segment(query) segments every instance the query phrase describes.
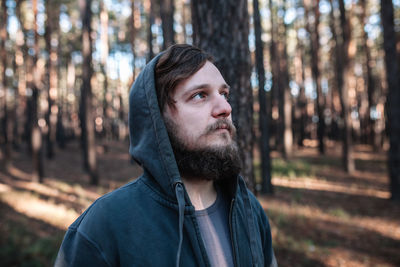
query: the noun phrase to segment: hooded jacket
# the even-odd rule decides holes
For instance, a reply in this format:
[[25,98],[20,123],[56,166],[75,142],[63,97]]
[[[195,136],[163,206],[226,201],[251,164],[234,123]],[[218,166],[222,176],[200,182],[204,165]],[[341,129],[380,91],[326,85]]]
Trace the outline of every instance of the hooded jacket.
[[[206,251],[194,213],[194,208],[183,185],[164,123],[159,108],[155,88],[154,71],[159,55],[145,66],[132,87],[129,99],[130,154],[144,169],[143,175],[122,187],[97,199],[68,229],[56,259],[55,266],[142,266],[146,267],[155,266],[210,266]],[[231,199],[229,218],[229,225],[235,266],[271,266],[274,260],[269,222],[261,206],[252,193],[248,191],[242,178],[238,176],[220,186]]]

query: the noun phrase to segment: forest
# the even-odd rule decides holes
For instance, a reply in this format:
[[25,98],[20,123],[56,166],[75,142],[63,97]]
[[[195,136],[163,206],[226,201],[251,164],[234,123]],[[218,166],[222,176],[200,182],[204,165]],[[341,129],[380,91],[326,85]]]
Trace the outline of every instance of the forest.
[[0,266],[49,266],[53,264],[66,229],[95,199],[138,177],[143,171],[129,155],[128,102],[130,88],[142,69],[155,55],[176,43],[192,44],[212,54],[216,65],[231,88],[230,101],[233,121],[237,128],[237,140],[243,164],[242,173],[247,185],[256,195],[270,219],[273,245],[279,266],[400,266],[400,0],[218,0],[212,1],[190,0],[0,0]]

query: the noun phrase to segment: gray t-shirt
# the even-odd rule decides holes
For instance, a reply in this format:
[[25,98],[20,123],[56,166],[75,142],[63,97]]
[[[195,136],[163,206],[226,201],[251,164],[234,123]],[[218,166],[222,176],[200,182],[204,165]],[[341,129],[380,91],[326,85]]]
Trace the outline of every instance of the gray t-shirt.
[[216,202],[207,209],[195,211],[195,215],[198,222],[201,233],[211,265],[217,267],[234,267],[233,261],[232,248],[229,226],[229,202],[218,192]]

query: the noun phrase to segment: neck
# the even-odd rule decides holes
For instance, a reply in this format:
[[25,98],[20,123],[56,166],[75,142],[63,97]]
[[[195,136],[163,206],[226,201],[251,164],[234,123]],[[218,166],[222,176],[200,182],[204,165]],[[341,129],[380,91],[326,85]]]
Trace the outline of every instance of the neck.
[[186,179],[182,177],[183,182],[190,199],[190,200],[195,208],[195,210],[202,210],[207,208],[211,206],[215,202],[217,197],[217,193],[214,187],[214,181],[204,180]]

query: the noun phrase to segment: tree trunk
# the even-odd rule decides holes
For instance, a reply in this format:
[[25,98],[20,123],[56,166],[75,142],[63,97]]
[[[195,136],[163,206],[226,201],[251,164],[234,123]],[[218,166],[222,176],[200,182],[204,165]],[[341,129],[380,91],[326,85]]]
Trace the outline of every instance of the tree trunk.
[[[292,154],[293,145],[292,122],[292,104],[290,91],[289,84],[289,78],[287,56],[287,27],[283,19],[278,26],[278,36],[282,36],[280,40],[278,40],[277,51],[279,59],[279,68],[278,77],[279,89],[278,94],[279,104],[278,102],[279,107],[280,129],[279,133],[283,138],[282,156],[286,159],[290,158]],[[283,9],[286,14],[286,0],[283,3]]]
[[[372,73],[371,60],[371,52],[368,43],[368,37],[367,32],[363,29],[363,47],[365,55],[365,64],[363,64],[365,68],[365,79],[366,87],[368,98],[368,105],[366,117],[367,124],[366,131],[367,136],[369,144],[373,145],[375,151],[379,148],[375,146],[374,138],[375,140],[375,120],[371,117],[371,113],[372,107],[376,106],[376,101],[374,96],[375,90],[375,81]],[[360,2],[362,11],[361,16],[361,22],[364,27],[367,23],[367,11],[366,0],[361,0]]]
[[254,191],[253,158],[253,107],[252,90],[250,84],[250,54],[248,44],[248,37],[249,31],[248,18],[247,1],[243,0],[211,1],[205,1],[193,0],[191,3],[192,13],[193,39],[195,45],[212,54],[215,58],[215,64],[219,69],[227,82],[231,88],[231,96],[230,103],[232,107],[232,114],[233,120],[237,128],[237,137],[239,149],[243,162],[243,174],[249,188]]
[[[15,59],[16,67],[17,79],[16,77],[17,85],[15,92],[15,99],[14,112],[15,116],[13,133],[13,145],[15,149],[20,149],[22,142],[22,138],[24,129],[23,124],[23,119],[25,111],[26,106],[25,97],[26,87],[26,83],[24,69],[24,52],[23,54],[24,38],[23,33],[21,29],[17,30],[16,44]],[[19,13],[19,8],[17,4],[16,10],[17,18]]]
[[163,43],[163,50],[164,50],[175,43],[174,38],[174,27],[173,29],[174,21],[174,0],[159,0],[160,16],[162,21]]
[[282,136],[280,133],[279,125],[281,125],[280,121],[281,119],[281,113],[279,116],[278,121],[274,115],[276,112],[279,100],[278,99],[278,93],[280,89],[278,81],[280,61],[279,55],[277,52],[277,39],[276,41],[277,31],[276,27],[277,23],[273,20],[276,13],[273,8],[272,4],[272,0],[268,0],[270,1],[268,3],[271,15],[270,16],[270,33],[271,37],[269,49],[270,57],[270,66],[272,74],[271,99],[271,108],[270,116],[271,120],[271,125],[270,129],[275,131],[270,135],[274,137],[274,148],[279,150],[282,145]]
[[306,27],[311,37],[310,47],[311,59],[311,64],[312,74],[317,95],[316,102],[316,107],[318,118],[317,130],[318,144],[318,149],[320,154],[325,154],[324,136],[325,138],[325,128],[324,107],[325,105],[321,87],[321,81],[319,65],[319,32],[318,30],[320,17],[319,6],[319,0],[315,1],[312,1],[314,17],[314,25],[311,26],[309,20],[309,12],[310,4],[305,4],[305,12],[307,19]]
[[101,3],[101,11],[100,16],[101,28],[100,33],[101,31],[101,57],[100,66],[101,72],[103,76],[103,125],[102,123],[103,129],[103,133],[102,137],[105,137],[106,143],[103,143],[103,148],[107,151],[108,148],[107,143],[111,138],[112,133],[111,124],[110,112],[111,106],[110,101],[111,103],[111,95],[108,91],[108,77],[106,69],[107,69],[107,62],[109,54],[108,33],[108,12],[104,3]]
[[58,30],[59,6],[56,2],[52,3],[48,0],[46,3],[46,13],[47,17],[46,24],[46,31],[45,36],[46,42],[46,46],[49,56],[47,62],[48,71],[47,72],[48,98],[47,96],[48,104],[48,109],[45,116],[48,129],[46,136],[47,151],[46,156],[50,159],[54,157],[54,145],[56,137],[57,112],[58,110],[56,103],[57,96],[58,78],[58,73],[57,69],[58,57],[57,53],[58,41]]
[[38,114],[39,108],[38,103],[40,92],[39,88],[40,78],[40,71],[38,67],[37,63],[39,52],[39,38],[37,22],[37,15],[38,11],[37,0],[33,0],[34,24],[34,50],[32,74],[32,85],[31,109],[27,111],[29,112],[30,110],[32,118],[30,131],[32,157],[34,170],[33,173],[33,180],[37,182],[43,182],[44,171],[43,166],[43,154],[42,135],[41,130],[38,124]]
[[148,55],[147,59],[148,63],[154,56],[153,47],[153,37],[152,30],[151,28],[154,23],[154,5],[153,1],[155,0],[148,0],[145,2],[147,6],[146,8],[148,16],[147,35],[147,43],[149,52]]
[[136,58],[135,43],[136,36],[135,19],[135,11],[136,13],[135,4],[135,0],[131,0],[131,14],[129,26],[130,34],[130,38],[132,57],[132,82],[134,81],[136,76],[135,74],[136,70],[135,65]]
[[92,66],[92,48],[91,27],[91,18],[92,14],[91,9],[91,0],[82,0],[80,1],[82,13],[82,54],[83,58],[82,73],[81,105],[81,118],[82,140],[84,159],[84,167],[89,173],[90,179],[90,183],[94,185],[98,185],[99,179],[97,170],[96,153],[94,127],[94,122],[92,108],[92,96],[91,79],[93,71]]
[[400,73],[398,61],[399,56],[396,51],[396,34],[394,28],[394,13],[392,0],[381,0],[381,19],[383,27],[385,58],[386,74],[388,87],[387,106],[388,126],[388,130],[390,142],[390,146],[388,158],[391,198],[396,201],[400,202],[400,118]]
[[342,111],[342,117],[344,121],[343,134],[343,145],[342,156],[344,168],[347,172],[352,173],[355,169],[355,165],[354,161],[352,144],[351,131],[351,119],[349,106],[348,93],[348,80],[351,74],[350,63],[350,57],[349,53],[351,33],[350,25],[350,21],[346,17],[346,13],[345,9],[344,0],[339,0],[340,18],[340,24],[342,31],[342,42],[340,43],[337,55],[338,73],[338,87],[340,95]]
[[260,143],[259,145],[261,157],[261,193],[266,194],[273,194],[273,187],[271,181],[271,172],[270,153],[269,142],[268,121],[269,119],[267,115],[267,98],[265,90],[265,80],[264,57],[263,51],[264,51],[262,39],[261,40],[262,28],[260,18],[260,13],[258,4],[258,0],[253,0],[253,13],[254,25],[256,48],[255,52],[256,60],[256,66],[258,78],[258,93],[260,110],[259,113],[259,126],[261,134]]
[[297,45],[294,63],[294,66],[296,70],[295,77],[296,82],[299,87],[299,94],[297,102],[297,109],[299,112],[298,128],[297,144],[299,147],[303,147],[303,142],[305,138],[305,132],[307,120],[307,109],[306,111],[307,99],[305,93],[305,89],[304,82],[305,78],[304,63],[304,47],[300,39],[298,33],[296,37],[297,39]]
[[0,117],[1,125],[0,139],[1,139],[0,145],[2,146],[2,150],[0,150],[2,162],[5,169],[8,169],[11,159],[11,139],[10,141],[11,134],[10,129],[9,113],[7,101],[7,92],[8,88],[6,72],[7,66],[7,53],[5,44],[8,37],[7,30],[7,22],[8,18],[7,11],[6,1],[2,0],[1,5],[1,12],[0,45],[0,63],[1,83],[1,88],[3,92],[2,96],[0,97],[1,103]]

